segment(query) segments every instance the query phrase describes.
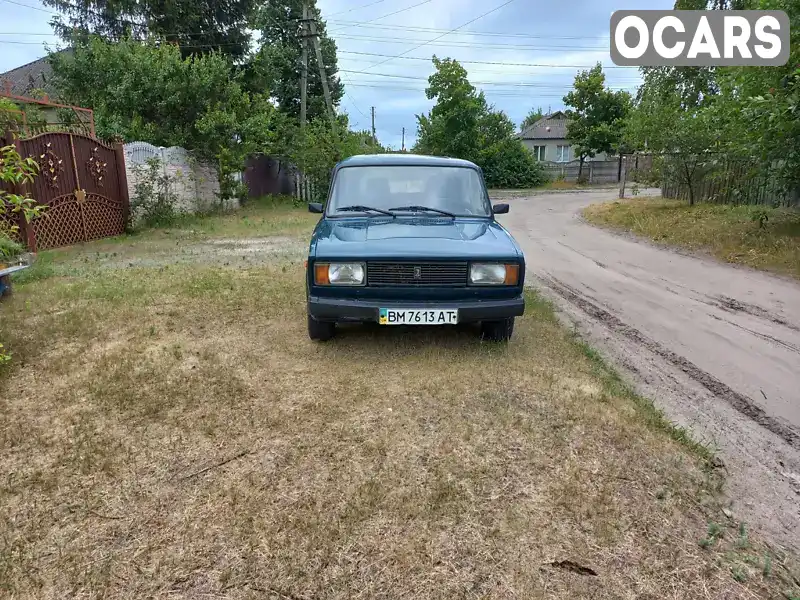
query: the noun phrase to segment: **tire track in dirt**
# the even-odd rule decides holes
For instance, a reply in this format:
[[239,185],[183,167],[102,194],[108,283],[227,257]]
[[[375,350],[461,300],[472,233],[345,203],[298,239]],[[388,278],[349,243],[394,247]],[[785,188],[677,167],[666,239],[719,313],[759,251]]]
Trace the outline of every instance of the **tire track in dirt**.
[[613,314],[599,306],[584,294],[551,276],[543,276],[542,280],[557,294],[609,329],[646,348],[678,368],[717,397],[723,400],[737,411],[771,432],[777,435],[793,448],[800,451],[800,432],[796,431],[791,425],[782,419],[769,415],[750,398],[734,390],[715,377],[698,367],[690,361],[669,350],[622,321]]

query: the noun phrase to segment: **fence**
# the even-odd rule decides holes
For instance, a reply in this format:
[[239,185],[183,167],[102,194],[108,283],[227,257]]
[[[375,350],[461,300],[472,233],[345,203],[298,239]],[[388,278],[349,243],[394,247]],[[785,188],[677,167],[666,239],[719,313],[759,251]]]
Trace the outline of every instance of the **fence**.
[[157,158],[160,167],[168,178],[171,191],[177,199],[175,207],[177,211],[186,213],[207,212],[215,208],[231,209],[238,208],[238,200],[233,199],[221,201],[218,170],[211,162],[195,158],[189,151],[179,147],[157,147],[145,142],[132,142],[124,145],[124,150],[129,194],[132,200],[135,196],[136,186],[144,176],[148,161]]
[[[586,161],[583,166],[582,175],[588,183],[616,183],[620,182],[621,164],[619,158],[614,160],[598,161]],[[551,180],[561,179],[570,182],[576,182],[578,179],[578,174],[580,170],[580,161],[573,161],[563,163],[547,162],[543,162],[542,165]]]
[[800,190],[789,191],[781,182],[777,165],[767,167],[752,160],[731,158],[718,155],[698,156],[670,155],[660,157],[661,164],[656,167],[661,177],[662,197],[698,202],[725,204],[741,204],[783,206],[800,206]]
[[23,139],[16,138],[11,132],[3,135],[0,144],[13,144],[22,158],[33,158],[39,164],[39,173],[33,182],[20,186],[11,186],[5,182],[2,187],[7,191],[28,194],[47,208],[42,215],[27,223],[16,214],[16,219],[5,217],[3,225],[17,225],[20,229],[17,239],[32,251],[68,245],[124,233],[129,208],[122,145],[110,145],[91,137],[67,132],[47,133]]

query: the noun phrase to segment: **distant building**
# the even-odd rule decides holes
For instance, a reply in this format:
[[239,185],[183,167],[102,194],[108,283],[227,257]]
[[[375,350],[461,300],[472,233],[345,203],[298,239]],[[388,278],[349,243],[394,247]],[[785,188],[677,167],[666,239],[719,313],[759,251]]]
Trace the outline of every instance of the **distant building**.
[[[558,111],[542,118],[526,128],[517,136],[534,155],[537,160],[551,162],[568,162],[579,159],[575,154],[570,142],[567,138],[567,118],[564,112]],[[589,161],[602,161],[609,160],[605,153],[599,153],[595,157],[585,159]]]

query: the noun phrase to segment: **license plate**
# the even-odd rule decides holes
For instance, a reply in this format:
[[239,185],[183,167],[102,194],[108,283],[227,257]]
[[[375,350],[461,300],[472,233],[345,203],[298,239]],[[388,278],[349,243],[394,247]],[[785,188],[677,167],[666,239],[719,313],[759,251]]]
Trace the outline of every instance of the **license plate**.
[[379,324],[384,325],[455,325],[458,321],[458,309],[433,310],[411,309],[399,309],[379,308]]

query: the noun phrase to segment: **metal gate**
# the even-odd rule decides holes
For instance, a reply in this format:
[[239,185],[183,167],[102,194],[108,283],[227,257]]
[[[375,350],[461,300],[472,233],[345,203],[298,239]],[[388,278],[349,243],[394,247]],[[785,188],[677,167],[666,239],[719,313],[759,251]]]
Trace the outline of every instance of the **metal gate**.
[[68,245],[123,234],[130,210],[122,144],[111,146],[93,138],[79,134],[58,132],[39,135],[31,138],[14,141],[20,156],[33,158],[39,164],[39,173],[32,184],[28,184],[23,190],[40,204],[48,206],[43,214],[28,224],[20,222],[20,239],[32,251]]

